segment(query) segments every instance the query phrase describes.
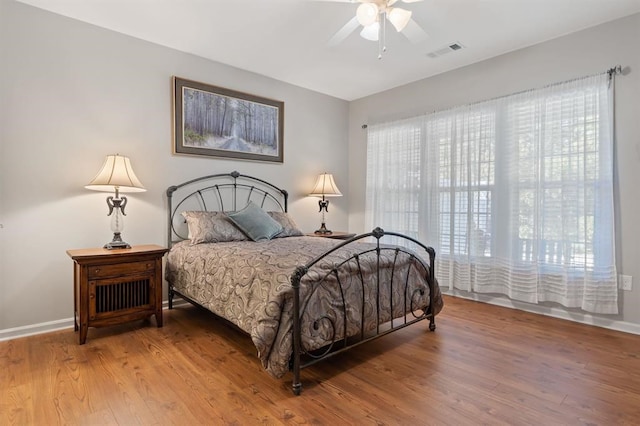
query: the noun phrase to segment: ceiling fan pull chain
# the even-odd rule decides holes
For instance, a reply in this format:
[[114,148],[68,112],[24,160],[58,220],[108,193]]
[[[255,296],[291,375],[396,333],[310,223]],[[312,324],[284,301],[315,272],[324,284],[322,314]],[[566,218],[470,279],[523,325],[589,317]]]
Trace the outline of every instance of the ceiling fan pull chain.
[[385,39],[384,41],[385,35],[385,28],[386,12],[382,11],[378,16],[378,59],[382,59],[382,53],[386,50]]
[[386,25],[387,17],[387,13],[385,10],[383,18],[383,26],[382,30],[383,32],[382,36],[383,46],[382,51],[383,53],[386,52]]
[[379,25],[378,28],[378,59],[380,60],[382,57],[382,26]]

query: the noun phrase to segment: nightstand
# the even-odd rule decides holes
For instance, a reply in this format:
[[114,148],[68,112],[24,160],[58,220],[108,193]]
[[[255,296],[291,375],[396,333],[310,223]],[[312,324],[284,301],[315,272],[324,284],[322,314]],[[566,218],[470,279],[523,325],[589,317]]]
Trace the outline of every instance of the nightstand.
[[81,345],[86,342],[88,327],[97,327],[117,324],[155,315],[157,327],[162,327],[162,258],[168,249],[155,245],[141,245],[126,249],[117,249],[109,250],[102,248],[68,250],[67,254],[74,260],[74,329],[79,332],[78,340]]
[[347,240],[357,235],[354,233],[350,233],[338,231],[334,231],[330,234],[321,234],[311,233],[305,234],[306,236],[319,237],[330,238],[332,239]]

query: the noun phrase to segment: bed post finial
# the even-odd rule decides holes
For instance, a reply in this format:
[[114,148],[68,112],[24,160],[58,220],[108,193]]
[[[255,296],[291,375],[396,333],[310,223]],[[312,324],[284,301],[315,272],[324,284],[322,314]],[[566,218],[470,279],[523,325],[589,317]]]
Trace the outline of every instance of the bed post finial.
[[372,232],[372,236],[379,240],[385,233],[383,229],[379,227],[376,227]]
[[229,174],[235,179],[237,179],[240,175],[240,173],[236,171],[234,171]]
[[291,277],[291,283],[293,288],[299,287],[301,279],[308,271],[308,269],[304,266],[298,266],[295,270]]

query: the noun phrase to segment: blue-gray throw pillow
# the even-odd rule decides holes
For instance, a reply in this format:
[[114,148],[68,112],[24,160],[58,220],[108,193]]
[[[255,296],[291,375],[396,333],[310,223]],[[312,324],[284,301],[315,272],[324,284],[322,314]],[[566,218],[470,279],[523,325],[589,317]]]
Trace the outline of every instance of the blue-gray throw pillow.
[[228,214],[228,218],[250,238],[254,241],[269,240],[279,233],[283,230],[282,226],[257,205],[250,201],[245,208],[239,211]]

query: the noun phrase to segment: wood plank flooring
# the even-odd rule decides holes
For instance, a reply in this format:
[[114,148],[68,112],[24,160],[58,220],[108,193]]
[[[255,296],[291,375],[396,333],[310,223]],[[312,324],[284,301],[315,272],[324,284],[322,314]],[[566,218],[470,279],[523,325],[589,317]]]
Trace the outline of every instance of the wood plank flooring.
[[186,425],[249,424],[417,424],[421,425],[530,424],[557,425],[591,424],[612,425],[640,425],[640,336],[622,333],[446,296],[444,311],[438,316],[436,333],[429,332],[427,321],[365,345],[302,371],[303,391],[299,398],[290,393],[291,375],[280,380],[270,377],[261,367],[250,339],[202,309],[185,306],[166,312],[163,329],[144,321],[89,331],[87,344],[79,346],[72,330],[0,342],[0,424],[40,425],[61,424],[129,425],[168,424]]

